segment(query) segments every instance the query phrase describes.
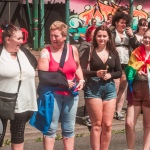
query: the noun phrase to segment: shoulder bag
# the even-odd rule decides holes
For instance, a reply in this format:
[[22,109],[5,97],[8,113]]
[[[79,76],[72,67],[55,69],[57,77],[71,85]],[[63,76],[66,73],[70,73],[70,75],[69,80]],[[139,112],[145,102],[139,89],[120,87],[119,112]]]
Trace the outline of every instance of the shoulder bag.
[[[21,79],[20,78],[18,85],[17,93],[8,93],[0,91],[0,118],[3,119],[9,120],[13,120],[15,116],[15,108],[18,95],[18,94],[20,87],[21,83]],[[20,63],[17,55],[17,59],[19,66],[20,72],[20,76],[21,74],[21,68]]]
[[67,52],[67,45],[65,44],[63,49],[60,61],[59,68],[58,70],[54,72],[50,71],[46,71],[38,70],[39,81],[41,85],[49,86],[54,87],[67,87],[68,89],[69,85],[68,87],[68,82],[66,76],[62,71],[62,69],[64,65]]

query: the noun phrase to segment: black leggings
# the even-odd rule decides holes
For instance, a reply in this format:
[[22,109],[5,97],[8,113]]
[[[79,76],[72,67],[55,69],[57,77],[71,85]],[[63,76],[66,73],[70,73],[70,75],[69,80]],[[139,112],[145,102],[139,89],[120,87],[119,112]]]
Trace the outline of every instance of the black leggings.
[[[28,111],[27,112],[19,113],[15,113],[15,117],[14,120],[10,120],[10,125],[11,139],[11,143],[18,144],[23,143],[24,141],[24,134],[26,121],[27,123],[31,117],[33,113],[34,112]],[[3,120],[2,118],[3,128],[3,132],[1,137],[0,138],[0,147],[2,147],[3,142],[6,131],[7,124],[7,120]]]

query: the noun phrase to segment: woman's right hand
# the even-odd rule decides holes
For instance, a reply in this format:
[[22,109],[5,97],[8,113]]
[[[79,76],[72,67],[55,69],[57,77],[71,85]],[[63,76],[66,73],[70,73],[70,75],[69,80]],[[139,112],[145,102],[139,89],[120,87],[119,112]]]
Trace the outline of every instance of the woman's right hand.
[[138,74],[141,75],[147,76],[147,74],[146,73],[142,71],[138,71]]
[[104,78],[105,74],[106,76],[107,70],[98,70],[97,72],[97,76],[101,78]]
[[72,80],[68,80],[69,89],[70,89],[75,86],[75,84]]

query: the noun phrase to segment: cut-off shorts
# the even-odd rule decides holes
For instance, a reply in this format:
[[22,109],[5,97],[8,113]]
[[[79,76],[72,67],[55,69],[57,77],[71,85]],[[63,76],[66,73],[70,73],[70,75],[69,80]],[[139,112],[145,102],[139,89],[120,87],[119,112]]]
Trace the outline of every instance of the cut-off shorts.
[[91,77],[87,82],[84,89],[84,97],[85,99],[92,98],[99,98],[103,100],[104,101],[106,101],[117,98],[116,89],[116,87],[114,81],[111,79],[106,81],[98,77]]
[[149,107],[150,109],[150,97],[149,92],[148,81],[136,80],[133,82],[133,105],[138,106],[142,106]]

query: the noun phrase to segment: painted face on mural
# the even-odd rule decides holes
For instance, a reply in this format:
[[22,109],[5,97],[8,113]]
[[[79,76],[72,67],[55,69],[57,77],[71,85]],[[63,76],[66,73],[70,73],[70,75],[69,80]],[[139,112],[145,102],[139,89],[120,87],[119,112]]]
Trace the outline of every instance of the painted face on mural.
[[116,23],[116,30],[120,32],[123,32],[125,30],[126,26],[126,20],[122,19],[121,19],[117,22]]
[[107,43],[109,39],[109,37],[107,31],[105,31],[99,30],[96,35],[96,40],[99,46],[105,46]]
[[143,43],[145,46],[145,47],[149,48],[148,50],[150,51],[150,31],[149,29],[148,31],[146,31],[143,37]]
[[59,30],[51,30],[50,32],[50,36],[51,44],[52,44],[54,48],[60,48],[66,39],[66,37],[62,35],[61,31]]

